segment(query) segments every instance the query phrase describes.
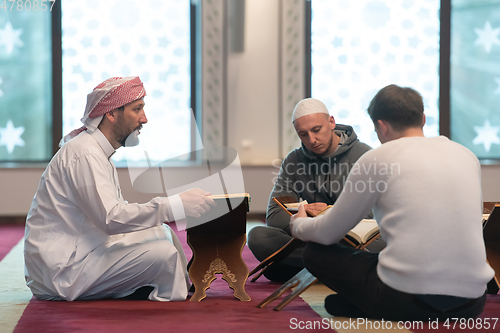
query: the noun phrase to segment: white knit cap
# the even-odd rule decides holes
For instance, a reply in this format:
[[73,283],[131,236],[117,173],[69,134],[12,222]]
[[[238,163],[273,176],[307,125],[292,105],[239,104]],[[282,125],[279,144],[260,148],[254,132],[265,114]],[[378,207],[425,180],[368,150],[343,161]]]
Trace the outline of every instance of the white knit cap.
[[306,115],[318,113],[322,113],[330,115],[324,103],[316,99],[311,98],[307,98],[302,100],[298,102],[293,112],[292,118],[292,122],[301,117]]

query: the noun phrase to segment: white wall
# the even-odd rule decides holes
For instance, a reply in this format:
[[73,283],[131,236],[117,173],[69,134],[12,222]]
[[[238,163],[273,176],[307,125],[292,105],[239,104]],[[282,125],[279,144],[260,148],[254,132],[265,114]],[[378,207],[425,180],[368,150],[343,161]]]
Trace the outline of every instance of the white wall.
[[[22,169],[6,168],[0,170],[0,182],[1,186],[0,197],[0,216],[23,216],[27,214],[29,210],[31,202],[35,193],[41,176],[43,172],[43,168]],[[246,192],[250,193],[251,197],[250,213],[261,213],[265,212],[269,195],[273,186],[272,181],[278,169],[270,166],[264,167],[258,166],[243,167],[243,175]],[[127,169],[119,169],[118,173],[124,198],[130,202],[136,202],[143,203],[148,201],[157,194],[153,194],[141,193],[133,189],[130,180]],[[181,169],[177,169],[179,173],[186,171]]]
[[[0,197],[0,216],[23,216],[27,214],[41,175],[43,171],[42,167],[33,169],[0,169],[0,182],[1,186]],[[271,166],[243,166],[243,173],[246,192],[250,193],[251,197],[250,213],[264,213],[266,209],[268,199],[273,185],[272,181],[276,174],[279,170],[275,167]],[[490,165],[482,167],[482,175],[483,197],[483,201],[500,201],[500,165]],[[137,202],[142,203],[148,201],[156,195],[137,192],[133,189],[126,169],[119,169],[118,173],[124,197],[130,202]]]
[[482,165],[482,183],[483,197],[483,201],[487,202],[500,201],[500,165]]
[[278,1],[260,0],[246,0],[245,17],[244,52],[238,53],[229,52],[227,68],[228,78],[228,145],[238,150],[240,160],[242,164],[251,165],[270,165],[274,159],[279,156],[278,115]]

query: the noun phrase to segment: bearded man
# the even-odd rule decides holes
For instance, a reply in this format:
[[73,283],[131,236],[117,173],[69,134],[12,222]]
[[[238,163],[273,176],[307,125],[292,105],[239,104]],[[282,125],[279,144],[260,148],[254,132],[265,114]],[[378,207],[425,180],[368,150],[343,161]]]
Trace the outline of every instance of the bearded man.
[[145,204],[129,203],[122,196],[116,169],[110,157],[122,146],[137,144],[140,130],[147,120],[144,110],[146,92],[139,77],[115,77],[102,82],[88,95],[86,108],[82,120],[83,126],[63,138],[61,148],[51,160],[42,176],[27,217],[25,237],[25,272],[27,285],[37,299],[54,300],[79,300],[132,297],[160,301],[178,301],[187,299],[189,284],[186,259],[177,237],[165,223],[183,219],[187,216],[198,217],[210,209],[209,205],[216,205],[207,192],[196,188],[170,197],[157,197]]
[[[318,212],[327,206],[333,204],[339,196],[352,166],[371,147],[359,141],[352,127],[345,125],[337,124],[323,103],[317,99],[309,98],[300,101],[295,107],[292,117],[292,122],[297,134],[301,140],[301,147],[294,150],[283,160],[277,180],[270,195],[266,218],[266,226],[253,227],[248,234],[248,246],[258,260],[262,261],[288,243],[292,238],[289,225],[290,216],[273,201],[272,197],[291,196],[297,201],[304,200],[308,202],[307,210]],[[302,258],[304,247],[299,247],[283,260],[268,267],[264,272],[264,276],[273,281],[286,281],[305,267]],[[385,244],[379,244],[374,242],[372,251],[380,250]]]

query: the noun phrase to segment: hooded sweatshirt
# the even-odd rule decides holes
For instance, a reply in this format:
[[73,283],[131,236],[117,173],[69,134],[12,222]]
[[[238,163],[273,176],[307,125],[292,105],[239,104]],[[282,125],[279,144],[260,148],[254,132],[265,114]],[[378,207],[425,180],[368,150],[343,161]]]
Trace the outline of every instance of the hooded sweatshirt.
[[266,220],[266,225],[283,229],[290,233],[289,223],[291,217],[273,201],[272,197],[289,196],[295,197],[296,201],[305,200],[309,203],[320,202],[332,205],[341,193],[348,175],[354,163],[366,152],[372,148],[359,141],[356,134],[351,126],[337,124],[334,131],[336,135],[340,137],[340,141],[336,150],[331,155],[320,156],[313,153],[302,144],[300,148],[292,150],[283,161],[274,187],[269,199]]

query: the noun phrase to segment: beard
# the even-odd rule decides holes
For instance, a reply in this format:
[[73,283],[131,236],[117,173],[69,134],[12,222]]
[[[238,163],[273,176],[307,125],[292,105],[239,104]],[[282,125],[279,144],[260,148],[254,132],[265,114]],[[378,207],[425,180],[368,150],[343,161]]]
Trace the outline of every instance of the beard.
[[139,136],[138,138],[139,133],[139,129],[137,129],[135,130],[127,136],[122,146],[126,147],[130,147],[137,146],[139,143]]
[[326,144],[326,148],[323,152],[319,153],[315,153],[312,149],[308,149],[316,156],[319,157],[323,156],[328,153],[333,143],[333,136],[332,136],[329,141],[327,145]]
[[138,135],[139,135],[139,131],[142,127],[142,125],[137,126],[134,130],[130,130],[124,120],[123,115],[120,114],[116,125],[113,131],[116,139],[123,147],[130,147],[135,146],[139,144],[139,140]]
[[332,136],[325,151],[322,154],[322,155],[327,153],[330,149],[333,143],[333,134]]

